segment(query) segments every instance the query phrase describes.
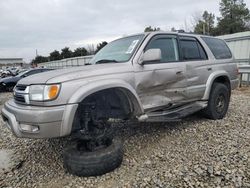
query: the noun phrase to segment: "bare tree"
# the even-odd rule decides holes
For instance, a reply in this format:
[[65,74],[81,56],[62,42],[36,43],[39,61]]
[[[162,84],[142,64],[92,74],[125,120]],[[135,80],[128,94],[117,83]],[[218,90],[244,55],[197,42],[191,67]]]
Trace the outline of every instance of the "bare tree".
[[199,22],[201,19],[202,21],[202,12],[201,11],[197,11],[193,13],[191,17],[191,20],[190,21],[192,26],[192,30],[194,30],[194,29]]
[[90,55],[94,55],[96,50],[96,49],[94,44],[88,44],[87,46],[87,50],[89,54]]

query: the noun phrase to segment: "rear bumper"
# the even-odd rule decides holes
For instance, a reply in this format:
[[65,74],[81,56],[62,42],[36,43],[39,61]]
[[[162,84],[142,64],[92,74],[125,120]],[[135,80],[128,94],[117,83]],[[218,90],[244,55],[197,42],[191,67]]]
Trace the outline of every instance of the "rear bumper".
[[2,113],[3,119],[6,123],[7,127],[11,129],[14,134],[18,137],[35,138],[48,138],[61,137],[66,136],[71,134],[71,130],[74,117],[76,110],[78,105],[76,104],[57,106],[51,107],[40,107],[20,105],[15,103],[13,99],[5,103],[4,108],[3,106]]
[[231,80],[231,88],[232,90],[237,88],[239,85],[239,79],[234,79],[236,80]]

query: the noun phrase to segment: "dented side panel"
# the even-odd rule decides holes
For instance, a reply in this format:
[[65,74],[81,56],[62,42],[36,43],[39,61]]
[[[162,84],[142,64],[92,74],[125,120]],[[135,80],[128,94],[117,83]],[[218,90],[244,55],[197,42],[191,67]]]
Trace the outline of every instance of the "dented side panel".
[[212,64],[210,64],[208,59],[207,61],[194,61],[186,62],[186,69],[187,75],[186,73],[187,83],[187,98],[194,100],[198,100],[201,99],[205,92],[206,88],[206,84],[205,84],[208,78],[211,73],[212,69],[210,71],[210,67],[212,67]]
[[173,103],[184,103],[186,99],[186,90],[187,84],[185,75],[186,71],[185,63],[179,63],[168,63],[150,64],[146,64],[143,66],[136,66],[135,77],[135,84],[136,90],[141,100],[143,106],[146,111],[156,108],[170,105]]

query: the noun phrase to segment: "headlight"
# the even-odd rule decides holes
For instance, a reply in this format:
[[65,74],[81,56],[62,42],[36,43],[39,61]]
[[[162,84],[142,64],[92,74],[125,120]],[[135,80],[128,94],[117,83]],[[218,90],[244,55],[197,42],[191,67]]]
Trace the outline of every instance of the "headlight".
[[29,95],[30,101],[44,101],[51,100],[55,99],[58,95],[60,90],[60,84],[54,84],[52,85],[31,85],[29,89]]

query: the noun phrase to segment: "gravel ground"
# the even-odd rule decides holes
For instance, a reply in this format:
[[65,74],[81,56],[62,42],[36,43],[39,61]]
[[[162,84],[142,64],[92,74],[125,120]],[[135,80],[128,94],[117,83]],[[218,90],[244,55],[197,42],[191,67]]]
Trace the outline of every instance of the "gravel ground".
[[[232,99],[227,117],[225,119],[218,121],[207,120],[195,115],[180,122],[159,124],[136,124],[117,125],[117,134],[125,140],[125,153],[123,162],[121,167],[110,173],[99,177],[81,178],[73,176],[65,172],[62,163],[62,149],[69,143],[67,139],[51,139],[41,140],[21,139],[15,138],[7,128],[1,122],[0,127],[0,149],[11,150],[15,153],[15,157],[16,165],[9,171],[0,172],[0,187],[49,187],[53,188],[66,187],[173,187],[250,187],[250,128],[249,124],[250,120],[250,89],[242,89],[233,92]],[[0,102],[11,96],[8,94],[0,94]]]

